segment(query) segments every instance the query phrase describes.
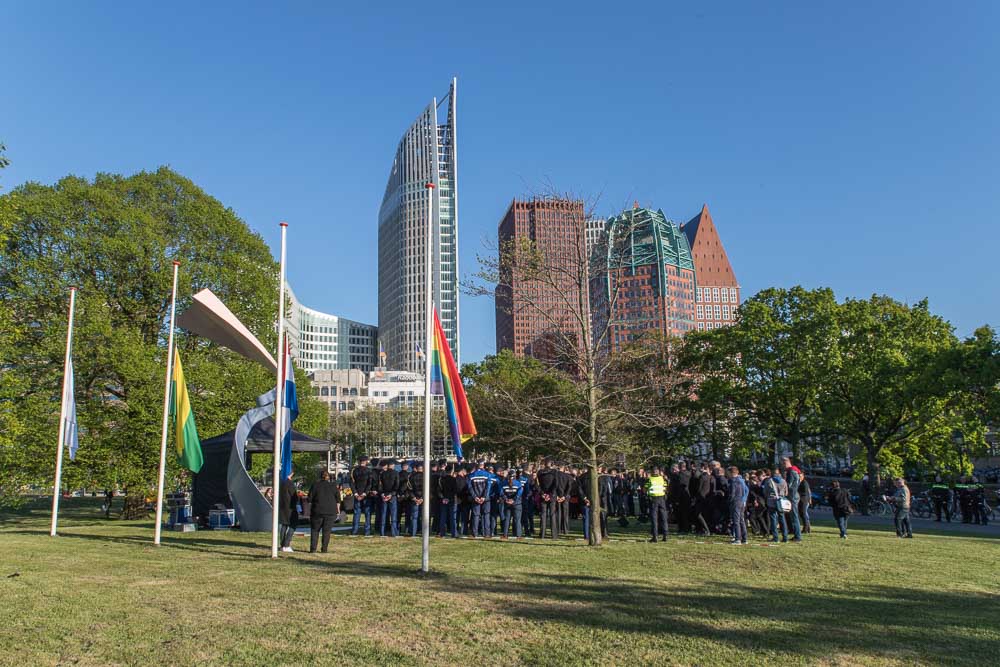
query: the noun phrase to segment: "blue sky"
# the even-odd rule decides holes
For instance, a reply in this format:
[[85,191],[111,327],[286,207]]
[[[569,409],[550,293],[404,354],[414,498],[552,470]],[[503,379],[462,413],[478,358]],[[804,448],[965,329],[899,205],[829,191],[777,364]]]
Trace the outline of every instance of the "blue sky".
[[[13,165],[0,176],[4,191],[27,180],[51,183],[66,174],[127,173],[169,164],[230,206],[277,250],[279,220],[289,221],[289,277],[298,296],[310,307],[372,323],[377,321],[377,215],[395,146],[418,112],[458,75],[460,272],[470,274],[511,198],[553,186],[598,199],[598,212],[611,213],[637,200],[683,222],[708,203],[746,296],[768,286],[831,286],[840,297],[885,293],[910,303],[924,297],[965,336],[981,323],[999,324],[1000,164],[1000,3],[612,3],[552,2],[481,4],[351,3],[160,3],[33,3],[0,1],[5,58],[0,78],[0,134]],[[494,352],[493,304],[484,299],[461,298],[463,362]]]

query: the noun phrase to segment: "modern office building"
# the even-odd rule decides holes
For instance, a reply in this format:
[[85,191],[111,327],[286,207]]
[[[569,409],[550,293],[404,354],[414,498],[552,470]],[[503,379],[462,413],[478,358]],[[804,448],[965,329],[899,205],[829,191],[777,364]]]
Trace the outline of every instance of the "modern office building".
[[[458,282],[458,218],[456,140],[456,90],[457,80],[453,79],[448,94],[441,100],[433,99],[403,135],[395,154],[379,214],[378,241],[378,285],[379,331],[386,354],[387,367],[422,373],[423,361],[417,352],[425,346],[426,291],[425,264],[427,240],[430,233],[432,252],[432,292],[445,333],[457,362],[460,356]],[[429,211],[427,183],[434,183]]]
[[665,217],[662,212],[636,206],[608,219],[604,265],[606,270],[595,275],[591,282],[591,294],[595,339],[607,330],[606,349],[616,352],[652,332],[670,336],[683,335],[695,328],[696,274],[687,238],[676,224]]
[[368,402],[367,374],[359,369],[338,369],[336,370],[322,370],[314,371],[310,376],[313,395],[322,402],[327,404],[331,412],[349,412],[363,408]]
[[518,239],[528,239],[544,255],[548,273],[546,280],[529,280],[522,274],[503,266],[502,284],[496,288],[496,345],[498,350],[510,349],[519,357],[527,356],[556,363],[566,356],[567,347],[582,345],[574,296],[578,288],[573,275],[580,275],[581,265],[587,261],[587,224],[582,201],[553,198],[541,198],[529,200],[513,200],[498,227],[498,243],[502,250]]
[[697,277],[696,310],[695,319],[699,330],[717,328],[730,325],[736,320],[738,307],[741,302],[740,288],[731,264],[706,204],[697,215],[681,227],[689,243]]
[[377,327],[318,311],[304,306],[288,287],[289,307],[289,316],[286,322],[286,331],[294,363],[300,368],[309,373],[322,370],[356,369],[367,373],[377,365],[378,333]]
[[586,221],[586,248],[588,257],[592,257],[596,248],[603,245],[606,239],[607,225],[607,220],[603,218],[593,218]]

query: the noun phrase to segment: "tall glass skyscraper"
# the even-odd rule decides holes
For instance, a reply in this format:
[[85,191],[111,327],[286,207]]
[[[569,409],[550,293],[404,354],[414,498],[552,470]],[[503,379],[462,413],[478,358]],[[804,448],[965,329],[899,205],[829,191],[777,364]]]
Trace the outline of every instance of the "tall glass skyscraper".
[[[454,78],[446,97],[440,100],[434,98],[404,134],[397,148],[379,214],[378,255],[378,294],[379,334],[386,353],[388,368],[423,373],[423,361],[418,352],[425,347],[425,256],[427,234],[432,234],[432,290],[443,328],[457,362],[460,352],[458,336],[459,326],[457,235],[456,82]],[[427,183],[434,183],[430,231],[428,225]],[[445,121],[439,124],[439,113],[446,109]]]

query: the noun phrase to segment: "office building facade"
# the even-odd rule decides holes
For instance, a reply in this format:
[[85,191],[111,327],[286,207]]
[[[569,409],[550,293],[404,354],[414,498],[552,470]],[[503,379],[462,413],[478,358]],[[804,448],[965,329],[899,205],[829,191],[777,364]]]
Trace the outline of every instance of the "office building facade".
[[578,350],[582,344],[574,295],[578,289],[573,277],[579,274],[581,264],[589,261],[587,254],[586,221],[583,202],[556,198],[542,198],[530,200],[513,200],[498,227],[498,245],[505,253],[516,240],[530,240],[537,251],[544,255],[549,274],[547,280],[529,280],[508,266],[503,266],[501,283],[496,290],[496,345],[498,350],[510,349],[519,357],[529,356],[548,362],[559,363],[574,345]]
[[684,335],[696,327],[696,272],[687,238],[676,224],[665,217],[662,211],[636,207],[608,219],[603,258],[594,258],[604,270],[596,272],[591,282],[591,296],[595,341],[606,335],[602,347],[610,352],[617,352],[651,333],[672,336]]
[[[420,353],[425,345],[426,308],[425,304],[426,284],[425,267],[427,239],[431,235],[432,291],[446,337],[457,361],[460,355],[459,329],[457,153],[456,148],[456,82],[453,78],[448,94],[439,102],[435,97],[405,132],[397,148],[379,213],[378,242],[378,287],[379,329],[388,367],[423,373],[423,360]],[[427,183],[434,184],[429,211]]]
[[304,306],[289,288],[287,292],[289,303],[289,315],[286,321],[286,333],[295,365],[309,373],[324,370],[354,369],[369,373],[377,364],[378,331],[377,327],[319,311]]

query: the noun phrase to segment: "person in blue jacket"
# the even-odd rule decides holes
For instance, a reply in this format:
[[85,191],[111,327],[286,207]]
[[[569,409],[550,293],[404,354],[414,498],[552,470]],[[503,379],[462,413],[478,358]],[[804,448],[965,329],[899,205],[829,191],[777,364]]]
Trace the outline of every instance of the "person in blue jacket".
[[728,469],[729,485],[727,496],[730,522],[732,533],[732,544],[739,544],[743,545],[748,543],[746,516],[746,504],[749,492],[749,488],[736,466],[732,466]]
[[479,462],[475,471],[468,476],[467,483],[470,498],[472,502],[472,534],[473,538],[491,537],[491,526],[489,520],[491,512],[491,501],[493,482],[494,477],[486,470],[484,462]]
[[522,516],[524,484],[514,471],[510,471],[500,485],[500,503],[502,530],[503,539],[509,539],[511,524],[513,522],[515,534],[514,539],[522,538]]

